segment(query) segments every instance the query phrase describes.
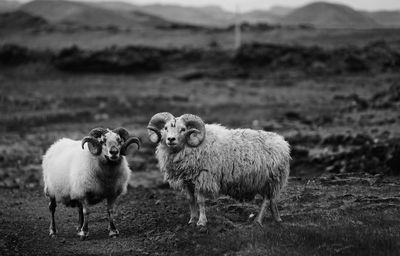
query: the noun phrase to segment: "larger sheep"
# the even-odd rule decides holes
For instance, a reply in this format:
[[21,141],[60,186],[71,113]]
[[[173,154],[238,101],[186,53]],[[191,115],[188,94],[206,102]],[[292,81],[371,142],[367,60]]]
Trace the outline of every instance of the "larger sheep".
[[105,199],[107,200],[107,209],[109,220],[109,237],[117,237],[119,233],[114,224],[114,214],[115,202],[118,196],[125,193],[130,175],[130,170],[125,156],[128,148],[133,142],[139,146],[139,139],[130,135],[124,128],[119,128],[112,130],[101,128],[96,128],[90,131],[89,135],[80,140],[73,140],[65,138],[59,140],[51,146],[43,157],[43,161],[42,165],[43,169],[44,189],[45,195],[50,199],[49,208],[51,215],[51,221],[49,231],[49,236],[55,236],[56,230],[54,215],[55,213],[57,202],[61,202],[67,206],[78,207],[79,218],[78,233],[81,239],[85,239],[88,235],[88,218],[89,212],[88,207]]
[[263,200],[260,211],[255,221],[261,225],[266,207],[269,199],[271,212],[275,221],[281,222],[277,206],[277,200],[280,192],[287,182],[289,174],[290,148],[288,143],[280,135],[270,132],[247,129],[229,129],[217,124],[205,124],[201,118],[187,113],[177,118],[166,111],[153,116],[148,125],[149,138],[154,143],[159,143],[156,150],[156,156],[158,160],[160,169],[171,186],[176,189],[181,189],[187,192],[190,202],[190,217],[189,224],[194,223],[199,215],[197,226],[205,226],[207,222],[205,211],[205,197],[224,194],[240,200],[251,199],[257,194],[263,195]]

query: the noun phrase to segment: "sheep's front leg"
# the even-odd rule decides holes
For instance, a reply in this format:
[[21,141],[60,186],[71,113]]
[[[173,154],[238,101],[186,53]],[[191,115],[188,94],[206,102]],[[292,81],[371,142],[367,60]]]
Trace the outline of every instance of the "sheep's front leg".
[[88,221],[89,213],[88,204],[85,202],[81,202],[83,215],[83,224],[81,228],[78,233],[78,237],[79,236],[81,240],[85,240],[88,236],[89,235],[88,226]]
[[49,209],[49,210],[51,214],[50,223],[49,232],[49,236],[51,237],[55,237],[57,232],[55,222],[55,216],[54,218],[56,207],[56,202],[55,198],[50,198]]
[[199,193],[197,193],[197,200],[199,208],[200,216],[199,214],[199,219],[197,223],[197,226],[206,226],[207,220],[207,218],[205,212],[205,197]]
[[109,232],[109,237],[113,237],[114,238],[118,236],[119,235],[119,231],[116,228],[114,223],[115,207],[115,203],[116,199],[114,198],[112,199],[108,199],[107,202],[107,211],[109,219],[109,224],[108,228]]
[[195,223],[198,217],[198,212],[197,201],[194,192],[194,186],[192,185],[187,185],[186,188],[187,196],[188,194],[190,213],[190,219],[188,223],[189,225]]
[[78,216],[79,216],[77,229],[78,233],[80,231],[83,225],[84,220],[83,207],[81,203],[79,201],[78,206]]

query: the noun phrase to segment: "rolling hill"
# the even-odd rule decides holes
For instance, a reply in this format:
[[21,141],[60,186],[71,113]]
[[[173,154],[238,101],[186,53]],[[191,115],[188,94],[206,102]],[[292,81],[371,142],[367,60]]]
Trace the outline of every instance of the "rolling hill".
[[312,25],[318,28],[343,28],[362,29],[377,28],[382,26],[378,22],[364,14],[344,5],[334,4],[323,2],[316,2],[297,9],[280,19],[281,24],[291,25],[306,24]]
[[[20,10],[45,19],[51,23],[64,23],[99,27],[112,26],[123,28],[164,27],[175,23],[179,23],[210,27],[225,27],[234,23],[235,14],[216,6],[195,7],[166,4],[135,5],[123,1],[93,2],[78,2],[65,0],[36,0],[20,6]],[[388,27],[400,27],[400,11],[391,11],[369,12],[357,11],[345,5],[335,4],[324,2],[315,2],[296,9],[282,6],[274,6],[267,10],[258,10],[242,13],[241,18],[242,22],[259,23],[266,23],[288,25],[308,24],[318,28],[361,29]],[[10,0],[1,0],[0,5],[0,13],[2,6],[14,6],[19,3]],[[4,10],[11,7],[3,7]]]
[[170,4],[158,4],[140,5],[136,5],[124,2],[94,2],[89,4],[106,9],[120,12],[139,11],[150,15],[160,17],[171,22],[202,26],[209,26],[213,27],[226,26],[232,23],[234,14],[226,11],[217,6],[193,7]]
[[18,9],[20,5],[19,2],[12,0],[1,0],[0,3],[0,13],[9,12],[10,12],[14,11]]
[[0,30],[5,31],[15,30],[36,29],[42,28],[48,25],[48,24],[43,18],[35,16],[25,12],[21,11],[14,11],[16,12],[12,12],[2,13],[0,15]]
[[268,11],[273,14],[277,16],[283,16],[287,15],[291,12],[295,10],[295,8],[288,7],[284,6],[274,5],[276,6],[272,6]]
[[400,27],[400,11],[379,11],[375,12],[365,12],[363,13],[376,21],[380,24],[386,27]]
[[167,24],[168,22],[161,18],[152,16],[138,11],[120,12],[99,7],[93,5],[80,2],[64,1],[37,0],[28,3],[21,6],[20,10],[43,18],[52,23],[64,23],[82,25],[99,27],[108,26],[115,26],[121,28],[132,28],[155,27]]
[[279,19],[281,16],[269,11],[259,10],[255,10],[257,11],[252,11],[244,13],[241,15],[241,19],[244,21],[251,23],[276,23]]
[[175,5],[170,5],[154,4],[152,5],[148,5],[140,6],[139,10],[146,13],[161,17],[167,20],[182,23],[205,26],[227,26],[233,22],[233,13],[227,12],[216,6],[197,7],[191,7]]

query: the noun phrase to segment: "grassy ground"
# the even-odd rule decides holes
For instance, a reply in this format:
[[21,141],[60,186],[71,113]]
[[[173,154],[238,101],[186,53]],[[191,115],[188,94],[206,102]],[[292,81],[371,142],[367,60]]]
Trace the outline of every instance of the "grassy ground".
[[107,222],[105,208],[102,204],[93,208],[90,217],[90,238],[80,242],[75,233],[77,215],[74,209],[67,209],[62,206],[57,208],[56,218],[60,235],[54,239],[47,237],[48,217],[47,202],[40,190],[0,190],[0,199],[2,220],[0,247],[2,255],[168,255],[369,255],[397,255],[400,248],[400,221],[398,217],[400,213],[399,179],[377,178],[373,176],[331,176],[307,181],[303,180],[292,180],[282,198],[279,208],[284,222],[280,224],[273,223],[268,213],[263,228],[253,224],[251,215],[257,214],[260,202],[240,203],[225,197],[207,201],[207,212],[209,219],[208,231],[204,232],[186,225],[189,218],[187,202],[181,194],[167,189],[157,189],[131,188],[128,194],[120,199],[117,221],[121,234],[118,239],[108,239],[106,230]]
[[[214,255],[397,255],[400,249],[399,178],[385,175],[378,160],[371,175],[363,174],[367,167],[359,167],[356,174],[348,174],[346,165],[353,157],[356,161],[369,163],[370,154],[359,158],[350,154],[350,159],[339,159],[339,169],[334,169],[331,162],[322,161],[352,150],[358,145],[348,145],[347,139],[361,135],[373,140],[373,144],[400,136],[399,121],[398,73],[342,75],[338,76],[310,76],[291,70],[267,71],[261,75],[240,79],[228,75],[224,78],[214,79],[206,76],[189,80],[184,77],[200,68],[183,64],[170,70],[144,75],[115,75],[62,73],[43,63],[34,63],[0,70],[0,216],[0,255],[7,255]],[[230,127],[244,127],[277,131],[291,141],[293,148],[292,177],[279,205],[284,221],[283,225],[272,223],[268,214],[263,228],[252,225],[252,215],[258,213],[258,200],[243,204],[225,197],[207,201],[210,224],[206,233],[186,225],[188,218],[187,202],[181,194],[160,187],[153,146],[148,142],[145,128],[152,114],[167,110],[177,115],[189,112],[199,114],[208,122],[217,122]],[[81,243],[75,235],[76,210],[58,207],[59,237],[53,240],[47,237],[48,217],[47,203],[41,188],[41,156],[51,143],[62,137],[80,139],[94,126],[118,127],[123,126],[141,137],[144,146],[140,152],[130,152],[128,159],[134,175],[128,194],[121,198],[117,220],[122,236],[114,240],[108,239],[106,230],[106,213],[103,205],[95,206],[90,217],[90,239]],[[345,141],[326,143],[325,139],[345,134]]]

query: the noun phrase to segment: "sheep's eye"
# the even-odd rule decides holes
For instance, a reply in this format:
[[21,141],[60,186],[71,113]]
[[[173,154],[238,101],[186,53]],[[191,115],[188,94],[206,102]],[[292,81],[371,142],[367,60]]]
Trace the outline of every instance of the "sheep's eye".
[[164,130],[167,130],[167,127],[164,127]]
[[181,128],[180,132],[185,132],[187,130],[185,128]]

